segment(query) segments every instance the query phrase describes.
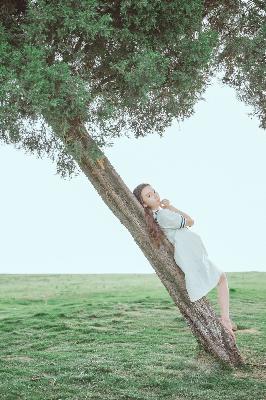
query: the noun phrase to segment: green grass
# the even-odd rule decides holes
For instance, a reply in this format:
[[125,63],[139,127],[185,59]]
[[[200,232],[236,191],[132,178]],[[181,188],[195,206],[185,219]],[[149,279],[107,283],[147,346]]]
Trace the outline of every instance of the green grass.
[[[266,273],[260,272],[227,273],[230,290],[231,319],[241,328],[236,333],[238,347],[247,362],[257,365],[237,369],[224,367],[212,359],[200,357],[196,340],[190,331],[184,319],[156,274],[60,275],[0,275],[0,400],[26,399],[31,400],[62,399],[140,400],[167,399],[179,400],[186,399],[217,399],[266,400],[265,369],[265,301]],[[215,310],[219,312],[217,301],[217,288],[207,295]]]

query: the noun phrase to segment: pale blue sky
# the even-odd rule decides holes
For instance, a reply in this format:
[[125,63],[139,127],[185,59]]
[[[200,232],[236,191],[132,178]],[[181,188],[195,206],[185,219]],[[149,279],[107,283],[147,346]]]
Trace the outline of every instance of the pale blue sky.
[[[211,259],[217,266],[225,271],[266,271],[266,187],[265,183],[266,161],[266,132],[258,127],[258,120],[248,116],[249,108],[237,100],[234,90],[214,80],[214,84],[205,91],[204,100],[196,105],[194,115],[182,123],[175,123],[167,129],[162,139],[156,133],[140,139],[126,138],[116,139],[112,148],[106,148],[105,153],[122,178],[131,190],[141,182],[148,182],[158,191],[161,197],[169,199],[174,206],[191,215],[195,222],[191,229],[200,235]],[[56,166],[48,159],[39,159],[7,145],[0,145],[1,189],[0,273],[154,273],[153,269],[127,230],[108,208],[84,175],[65,181],[56,174]]]

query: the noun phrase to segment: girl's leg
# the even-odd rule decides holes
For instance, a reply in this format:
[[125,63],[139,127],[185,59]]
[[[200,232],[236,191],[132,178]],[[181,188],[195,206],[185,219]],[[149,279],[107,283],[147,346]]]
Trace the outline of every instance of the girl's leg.
[[227,279],[225,273],[222,273],[219,281],[217,286],[218,296],[218,301],[220,306],[221,312],[221,317],[223,317],[227,319],[230,319],[229,312],[229,291]]
[[222,273],[222,274],[219,281],[217,286],[218,296],[218,301],[220,306],[221,312],[221,316],[220,320],[223,325],[229,330],[231,334],[235,337],[235,335],[232,329],[232,326],[229,313],[229,290],[228,285],[227,278],[225,273]]

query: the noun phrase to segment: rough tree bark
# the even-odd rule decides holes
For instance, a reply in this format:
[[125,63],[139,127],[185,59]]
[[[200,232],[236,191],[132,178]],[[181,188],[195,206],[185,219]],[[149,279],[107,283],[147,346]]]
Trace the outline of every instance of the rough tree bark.
[[[204,297],[194,303],[190,301],[185,287],[184,274],[174,261],[174,247],[164,235],[162,248],[158,249],[151,243],[146,230],[144,216],[144,211],[132,193],[115,170],[107,158],[83,126],[76,124],[65,135],[64,143],[68,149],[69,143],[74,143],[81,147],[80,157],[74,157],[80,168],[90,181],[102,199],[118,219],[128,230],[137,244],[141,249],[170,295],[176,305],[187,322],[201,349],[221,362],[231,366],[243,366],[245,362],[235,342],[220,322],[209,301]],[[91,154],[97,150],[97,158],[94,162]]]

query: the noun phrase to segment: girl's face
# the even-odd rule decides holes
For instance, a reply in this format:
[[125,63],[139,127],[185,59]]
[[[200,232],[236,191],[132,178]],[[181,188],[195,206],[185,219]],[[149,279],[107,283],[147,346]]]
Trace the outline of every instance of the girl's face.
[[160,204],[160,197],[158,193],[154,190],[152,186],[148,185],[143,188],[141,192],[141,196],[144,203],[144,207],[150,207],[151,209],[155,209],[159,208]]

